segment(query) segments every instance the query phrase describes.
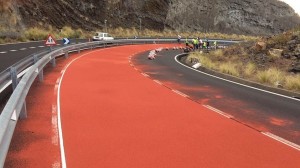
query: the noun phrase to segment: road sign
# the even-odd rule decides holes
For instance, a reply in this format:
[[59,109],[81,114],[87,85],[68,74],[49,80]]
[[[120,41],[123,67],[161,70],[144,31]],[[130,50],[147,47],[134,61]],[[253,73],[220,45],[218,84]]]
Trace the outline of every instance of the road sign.
[[70,40],[67,38],[63,38],[63,44],[66,44],[64,45],[69,44],[70,44]]
[[57,44],[55,40],[52,36],[52,35],[49,34],[46,40],[45,45],[49,46],[56,45]]

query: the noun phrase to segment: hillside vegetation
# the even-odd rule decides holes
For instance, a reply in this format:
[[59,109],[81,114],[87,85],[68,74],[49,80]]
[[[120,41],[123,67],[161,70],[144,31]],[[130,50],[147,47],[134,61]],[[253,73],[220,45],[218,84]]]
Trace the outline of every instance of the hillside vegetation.
[[231,75],[274,87],[282,88],[298,92],[300,92],[300,27],[279,35],[261,38],[255,42],[251,42],[241,43],[227,48],[223,50],[214,50],[209,53],[195,52],[189,55],[188,60],[194,59],[198,59],[201,63],[203,67]]

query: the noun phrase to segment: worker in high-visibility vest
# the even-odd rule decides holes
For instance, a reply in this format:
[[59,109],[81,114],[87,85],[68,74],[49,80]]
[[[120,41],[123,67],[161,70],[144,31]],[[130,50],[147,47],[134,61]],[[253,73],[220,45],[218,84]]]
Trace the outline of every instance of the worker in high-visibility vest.
[[207,47],[207,42],[205,40],[203,43],[203,49],[206,49]]
[[196,40],[195,38],[196,47],[197,51],[199,48],[199,42],[198,37]]
[[188,46],[189,46],[188,38],[187,37],[185,41],[187,47]]
[[214,49],[217,49],[217,41],[214,41],[213,46],[214,44]]

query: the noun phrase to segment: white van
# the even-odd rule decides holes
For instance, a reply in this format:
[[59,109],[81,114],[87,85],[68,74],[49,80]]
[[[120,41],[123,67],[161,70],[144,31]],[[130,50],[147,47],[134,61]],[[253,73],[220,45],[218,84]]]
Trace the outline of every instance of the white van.
[[97,41],[110,40],[114,40],[114,39],[110,34],[101,32],[97,32],[95,35],[94,37],[93,35],[93,41]]

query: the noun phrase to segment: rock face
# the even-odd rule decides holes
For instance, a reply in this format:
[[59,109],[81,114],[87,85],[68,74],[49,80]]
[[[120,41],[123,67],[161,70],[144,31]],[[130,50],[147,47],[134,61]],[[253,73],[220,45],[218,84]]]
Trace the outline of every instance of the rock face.
[[140,22],[139,18],[141,18],[143,28],[162,30],[166,28],[181,31],[201,31],[258,35],[267,35],[281,32],[291,28],[300,23],[300,17],[294,12],[292,8],[280,1],[276,0],[187,0],[189,1],[180,0],[89,0],[5,0],[5,2],[16,2],[7,11],[13,11],[17,8],[24,24],[28,26],[43,25],[51,25],[59,28],[67,25],[76,28],[83,28],[89,30],[95,30],[104,27],[104,20],[107,20],[107,27],[139,27]]
[[24,25],[18,9],[17,4],[15,1],[7,0],[1,0],[0,3],[0,38],[2,38],[8,36],[12,37],[14,36],[18,36],[18,30],[20,30],[24,28]]
[[284,30],[299,24],[299,16],[287,5],[281,1],[273,0],[201,0],[190,0],[188,1],[174,0],[170,8],[166,21],[172,27],[177,27],[180,29],[197,30],[228,33],[234,32],[240,34],[255,34],[262,35],[278,33]]

